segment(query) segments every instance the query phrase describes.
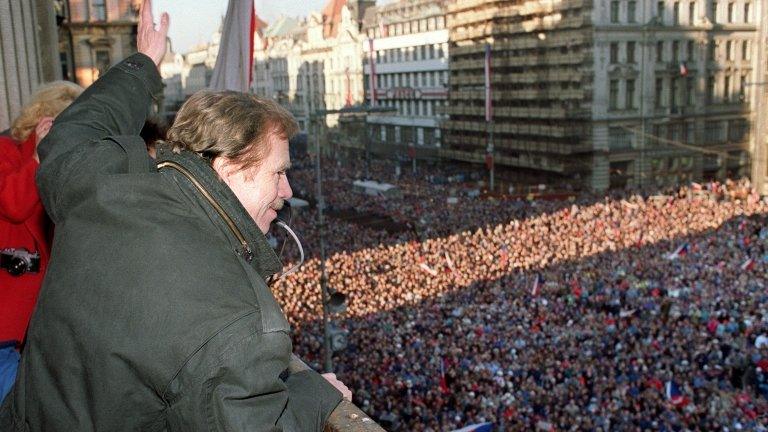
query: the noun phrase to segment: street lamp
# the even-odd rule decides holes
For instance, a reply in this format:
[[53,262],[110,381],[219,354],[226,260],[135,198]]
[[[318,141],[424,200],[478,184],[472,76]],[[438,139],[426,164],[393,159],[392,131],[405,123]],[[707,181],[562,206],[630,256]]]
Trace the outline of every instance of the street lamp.
[[318,216],[318,234],[320,246],[320,284],[323,313],[324,349],[323,369],[327,372],[332,372],[333,368],[332,361],[333,339],[340,339],[339,332],[330,327],[330,314],[343,311],[343,305],[346,299],[344,295],[327,287],[326,256],[324,238],[325,224],[324,213],[325,203],[322,191],[322,182],[320,138],[321,123],[326,116],[332,114],[358,113],[385,112],[395,111],[395,108],[383,107],[354,106],[335,110],[318,110],[310,116],[310,121],[314,120],[315,128],[315,143],[316,157],[315,161],[316,181],[316,197]]

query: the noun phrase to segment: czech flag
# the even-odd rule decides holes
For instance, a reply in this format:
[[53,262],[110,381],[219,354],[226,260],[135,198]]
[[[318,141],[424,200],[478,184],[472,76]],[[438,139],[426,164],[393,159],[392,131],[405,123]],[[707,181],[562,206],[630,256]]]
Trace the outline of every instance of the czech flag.
[[673,260],[678,259],[678,258],[687,254],[690,248],[689,243],[686,242],[679,246],[675,251],[671,253],[668,257],[669,260]]
[[752,258],[748,258],[739,268],[743,271],[750,271],[754,268],[755,264],[755,260]]
[[665,394],[666,398],[673,406],[678,407],[684,407],[690,402],[681,392],[678,385],[673,381],[670,380],[665,383]]

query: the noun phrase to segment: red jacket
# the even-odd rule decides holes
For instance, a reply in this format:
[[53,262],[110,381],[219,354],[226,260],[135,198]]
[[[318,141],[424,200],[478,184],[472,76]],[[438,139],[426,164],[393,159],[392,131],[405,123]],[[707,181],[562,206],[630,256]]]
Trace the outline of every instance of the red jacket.
[[13,248],[24,248],[31,252],[40,252],[40,272],[14,276],[0,269],[0,341],[14,340],[22,342],[37,298],[50,253],[51,224],[40,201],[35,180],[38,163],[33,157],[35,149],[35,136],[34,132],[20,145],[10,137],[0,137],[0,249]]

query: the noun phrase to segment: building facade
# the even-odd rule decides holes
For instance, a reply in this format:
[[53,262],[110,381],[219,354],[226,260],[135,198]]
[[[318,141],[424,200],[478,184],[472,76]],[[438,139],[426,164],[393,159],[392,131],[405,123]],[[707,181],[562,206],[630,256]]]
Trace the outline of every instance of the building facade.
[[763,5],[758,15],[758,40],[755,60],[756,82],[751,86],[755,95],[752,99],[756,116],[755,132],[753,136],[752,145],[753,162],[752,167],[752,178],[756,187],[763,196],[768,196],[768,7]]
[[7,130],[40,83],[61,79],[61,71],[58,52],[58,31],[56,19],[56,11],[48,1],[38,0],[21,2],[13,0],[0,0],[0,82],[4,83],[0,87],[0,132]]
[[[313,12],[305,19],[282,17],[266,28],[255,39],[253,92],[262,96],[273,98],[290,110],[296,117],[302,131],[308,132],[310,126],[310,116],[322,110],[336,110],[362,103],[364,97],[360,18],[375,2],[371,0],[330,0],[320,12]],[[338,115],[327,115],[325,119],[326,126],[331,127],[338,125]]]
[[374,149],[381,153],[413,156],[436,157],[442,141],[440,123],[444,116],[437,111],[446,105],[448,97],[449,63],[448,50],[449,34],[445,19],[447,0],[401,0],[385,5],[369,9],[363,23],[364,39],[362,43],[364,83],[367,105],[375,107],[389,107],[395,112],[369,115],[367,119],[368,136]]
[[[525,173],[551,183],[577,182],[580,187],[597,190],[627,186],[662,186],[688,180],[748,175],[752,118],[750,81],[754,81],[754,57],[757,44],[756,20],[761,4],[750,0],[716,1],[671,1],[567,0],[560,2],[530,2],[473,0],[450,3],[447,20],[450,32],[450,71],[449,120],[443,123],[445,155],[455,159],[480,162],[486,153],[491,130],[494,138],[494,162],[500,167],[516,174]],[[484,45],[491,45],[493,121],[489,124],[484,121]]]
[[591,187],[596,189],[629,185],[663,186],[698,180],[748,176],[750,164],[750,142],[756,137],[753,130],[755,89],[747,85],[756,79],[754,64],[757,43],[756,8],[760,2],[737,0],[733,1],[711,1],[605,2],[592,12],[595,38],[595,76],[592,136],[595,153],[592,163]]
[[59,37],[63,78],[76,82],[86,88],[112,66],[136,51],[136,37],[140,0],[69,0],[65,2],[59,2],[63,10],[63,20]]

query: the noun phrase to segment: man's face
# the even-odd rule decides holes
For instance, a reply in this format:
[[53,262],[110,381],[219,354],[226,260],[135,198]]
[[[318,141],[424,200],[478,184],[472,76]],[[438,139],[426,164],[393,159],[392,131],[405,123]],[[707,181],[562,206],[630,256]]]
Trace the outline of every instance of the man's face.
[[292,191],[285,172],[290,168],[290,161],[288,140],[276,133],[270,133],[267,138],[267,145],[271,149],[258,168],[252,169],[243,169],[232,161],[223,157],[216,158],[213,162],[213,168],[227,184],[264,234],[268,231],[271,223],[277,217],[277,212],[283,205],[283,201],[292,197]]

